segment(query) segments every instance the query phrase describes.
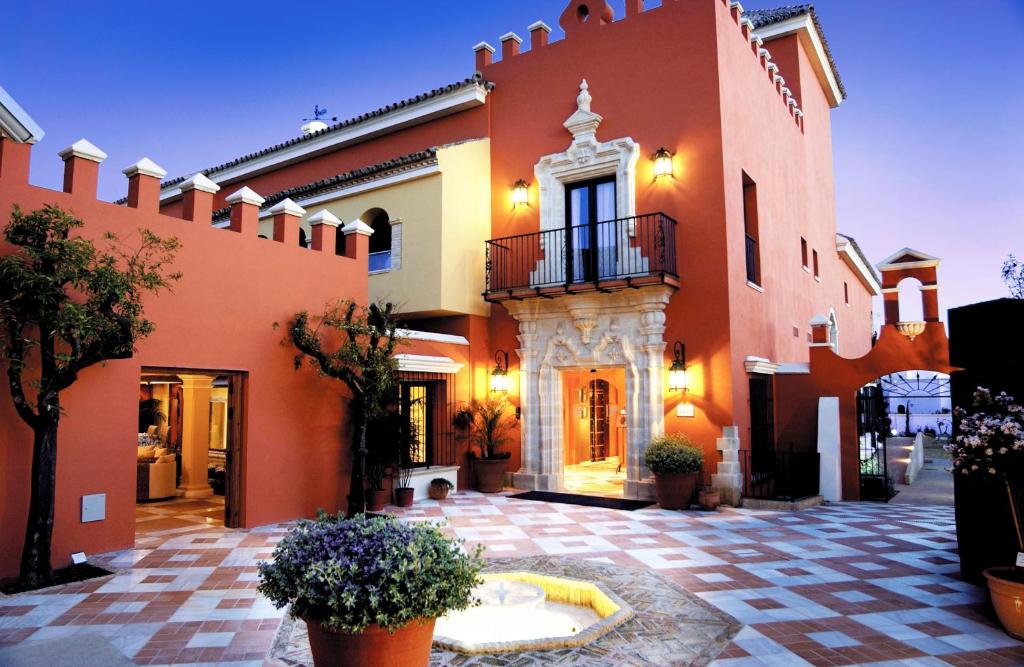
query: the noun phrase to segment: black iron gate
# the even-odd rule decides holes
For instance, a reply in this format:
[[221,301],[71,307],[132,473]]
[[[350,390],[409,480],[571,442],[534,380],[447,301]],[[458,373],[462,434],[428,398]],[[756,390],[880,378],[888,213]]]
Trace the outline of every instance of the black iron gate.
[[876,385],[867,385],[858,392],[857,401],[857,425],[859,460],[860,500],[888,501],[894,494],[894,488],[887,471],[886,440],[889,429],[886,401],[880,387]]

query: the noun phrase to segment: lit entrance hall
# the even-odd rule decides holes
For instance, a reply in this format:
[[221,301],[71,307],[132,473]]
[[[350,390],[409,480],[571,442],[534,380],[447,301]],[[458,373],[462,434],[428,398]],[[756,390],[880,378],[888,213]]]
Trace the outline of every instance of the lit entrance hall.
[[139,425],[136,476],[136,524],[139,535],[213,526],[238,527],[239,518],[241,485],[239,465],[232,465],[233,461],[241,461],[240,399],[242,378],[240,374],[143,368],[139,385]]
[[627,419],[625,395],[625,372],[623,368],[605,369],[569,370],[562,372],[564,389],[563,404],[565,431],[564,464],[564,491],[572,493],[612,497],[623,497],[626,477],[627,443]]

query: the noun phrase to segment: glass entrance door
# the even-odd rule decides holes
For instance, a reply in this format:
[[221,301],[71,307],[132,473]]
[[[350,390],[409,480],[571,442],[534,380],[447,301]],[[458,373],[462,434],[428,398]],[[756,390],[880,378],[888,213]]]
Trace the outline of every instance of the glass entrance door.
[[605,178],[566,185],[567,275],[567,282],[588,282],[614,276],[616,272],[616,201],[615,180],[613,176]]

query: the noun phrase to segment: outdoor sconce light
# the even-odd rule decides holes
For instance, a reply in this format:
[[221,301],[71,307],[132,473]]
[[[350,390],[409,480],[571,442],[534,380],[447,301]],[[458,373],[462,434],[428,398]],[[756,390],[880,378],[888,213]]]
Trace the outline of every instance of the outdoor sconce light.
[[508,392],[509,387],[508,364],[509,366],[508,353],[502,350],[498,350],[495,355],[496,364],[491,374],[490,383],[490,392],[495,393],[500,392],[504,394]]
[[519,179],[514,184],[512,188],[512,199],[513,207],[517,208],[521,206],[526,206],[529,204],[528,185],[523,179]]
[[669,369],[669,391],[675,392],[678,391],[687,392],[686,379],[685,350],[684,344],[677,340],[674,345],[674,359],[672,364]]
[[666,148],[662,147],[656,151],[652,157],[654,165],[654,175],[655,179],[666,177],[671,178],[673,175],[673,155]]

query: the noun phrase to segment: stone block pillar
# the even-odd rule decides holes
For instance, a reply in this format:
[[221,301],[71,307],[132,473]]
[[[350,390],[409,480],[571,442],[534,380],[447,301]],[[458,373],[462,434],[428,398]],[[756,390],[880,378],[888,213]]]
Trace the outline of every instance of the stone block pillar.
[[180,374],[183,385],[182,472],[182,481],[177,493],[187,498],[203,498],[213,495],[213,490],[208,481],[208,463],[210,402],[212,391],[212,378],[208,376]]
[[312,250],[323,252],[333,255],[335,254],[337,229],[341,224],[341,221],[326,209],[322,209],[309,218],[312,234]]
[[122,171],[129,180],[127,200],[127,207],[155,211],[159,210],[160,190],[160,180],[165,177],[167,172],[151,160],[145,157]]
[[229,224],[231,231],[253,236],[257,236],[259,225],[259,209],[266,200],[247,186],[245,186],[225,198],[225,202],[231,206]]
[[183,219],[205,225],[211,224],[212,218],[214,194],[220,190],[219,186],[201,173],[197,173],[180,185],[183,194],[182,203],[182,215]]
[[740,442],[738,430],[736,426],[723,427],[723,436],[716,441],[716,449],[722,452],[722,459],[717,466],[717,472],[711,476],[711,486],[719,490],[722,503],[740,507],[743,481],[743,475],[739,458]]
[[65,165],[63,187],[64,192],[96,199],[99,165],[108,157],[104,152],[85,139],[81,139],[58,153]]

